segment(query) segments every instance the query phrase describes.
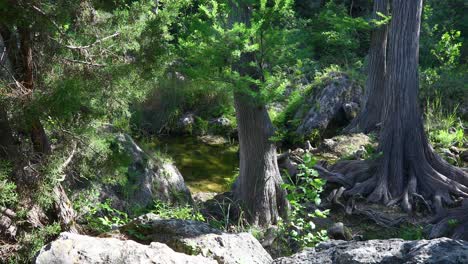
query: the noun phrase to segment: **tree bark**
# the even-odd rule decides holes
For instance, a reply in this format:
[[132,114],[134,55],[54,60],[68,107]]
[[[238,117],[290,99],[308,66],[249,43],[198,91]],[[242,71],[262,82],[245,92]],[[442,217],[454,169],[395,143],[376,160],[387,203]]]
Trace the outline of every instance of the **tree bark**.
[[[274,128],[270,119],[265,105],[249,92],[259,93],[258,85],[251,84],[249,88],[241,87],[236,87],[234,98],[238,128],[240,152],[240,159],[239,176],[235,185],[234,192],[235,197],[247,212],[247,220],[253,225],[266,226],[277,223],[279,217],[286,217],[288,203],[287,203],[285,191],[281,188],[282,180],[277,162],[276,145],[269,140],[274,134]],[[262,74],[257,67],[251,66],[255,60],[255,54],[251,52],[244,52],[241,56],[240,63],[234,67],[242,77],[247,76],[259,80],[263,78]],[[251,11],[252,7],[244,3],[233,3],[232,8],[231,21],[250,25]],[[251,89],[247,92],[242,89]]]
[[[1,101],[0,104],[0,160],[12,160],[16,155],[16,149],[14,145],[14,140],[13,135],[8,117],[8,114],[5,106],[5,102]],[[11,81],[13,81],[11,75],[13,71],[10,60],[8,55],[7,46],[3,37],[0,32],[0,82],[4,82],[8,83]]]
[[[364,105],[359,115],[345,128],[345,132],[349,132],[353,133],[360,132],[369,133],[376,129],[381,120],[386,70],[386,62],[388,25],[381,25],[374,29],[371,34],[371,40],[369,54],[368,77],[366,83],[366,95],[364,99]],[[375,0],[374,2],[372,19],[377,20],[377,21],[383,19],[376,13],[378,12],[388,16],[389,5],[388,0]]]
[[265,226],[277,223],[279,216],[286,216],[287,205],[285,192],[281,187],[282,180],[277,163],[277,156],[275,144],[270,141],[270,137],[274,135],[274,129],[265,106],[258,106],[254,102],[248,95],[236,92],[234,97],[238,127],[240,150],[240,166],[239,177],[236,185],[235,196],[242,204],[246,210],[249,222],[256,225]]
[[[26,90],[30,93],[31,97],[34,90],[33,58],[32,39],[32,34],[28,27],[19,27],[18,30],[20,38],[20,47],[22,59],[22,84]],[[51,149],[49,141],[41,122],[37,115],[33,115],[35,116],[30,117],[30,123],[29,125],[30,135],[34,150],[38,153],[47,154],[51,153]]]
[[371,202],[382,202],[388,205],[399,203],[405,211],[414,211],[414,205],[422,201],[430,211],[442,212],[443,205],[448,205],[468,196],[468,176],[464,171],[449,164],[438,156],[430,146],[423,129],[423,121],[418,102],[418,58],[422,0],[394,0],[392,20],[390,30],[388,60],[388,72],[384,96],[383,125],[379,141],[379,150],[383,156],[373,161],[354,161],[342,162],[332,167],[334,180],[343,184],[350,183],[345,194],[349,195],[360,194],[366,196]]

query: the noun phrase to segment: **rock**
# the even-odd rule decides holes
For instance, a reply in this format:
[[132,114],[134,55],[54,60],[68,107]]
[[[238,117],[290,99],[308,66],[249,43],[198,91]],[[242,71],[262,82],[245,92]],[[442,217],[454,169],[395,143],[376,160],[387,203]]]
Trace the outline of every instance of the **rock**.
[[218,193],[214,192],[198,192],[193,194],[193,200],[197,203],[202,203],[214,198]]
[[278,264],[336,264],[346,263],[361,264],[379,263],[388,264],[433,264],[437,263],[452,264],[457,264],[468,263],[468,241],[454,240],[446,238],[438,238],[440,239],[427,240],[405,241],[400,239],[380,240],[358,241],[349,241],[333,240],[319,244],[316,248],[309,248],[290,257],[277,258],[273,263]]
[[352,239],[352,236],[348,228],[346,228],[342,222],[339,222],[332,225],[332,226],[328,228],[327,232],[328,236],[332,239],[340,240],[344,240],[348,241]]
[[212,134],[227,136],[231,136],[235,134],[237,129],[230,119],[229,119],[225,117],[218,117],[220,118],[215,118],[210,120],[209,123],[209,132]]
[[[156,157],[151,157],[144,152],[134,141],[129,135],[123,134],[117,134],[116,139],[118,146],[129,158],[128,175],[128,182],[126,186],[106,186],[102,187],[100,200],[104,201],[110,197],[113,207],[125,211],[130,212],[131,208],[137,206],[144,207],[153,203],[154,199],[173,204],[183,204],[192,202],[191,194],[185,183],[183,178],[176,166],[169,161]],[[127,192],[122,191],[123,187]]]
[[319,147],[321,151],[335,155],[339,157],[343,157],[350,156],[356,154],[357,156],[357,152],[364,149],[365,150],[364,146],[371,144],[375,145],[369,137],[370,136],[361,133],[357,134],[341,135],[329,139],[325,139]]
[[213,146],[220,146],[229,143],[227,139],[221,136],[213,135],[205,135],[203,136],[199,136],[197,139],[205,144]]
[[212,125],[222,127],[229,127],[231,126],[231,122],[228,118],[224,117],[218,117],[220,118],[215,118],[210,120],[209,123]]
[[317,89],[309,98],[306,102],[296,113],[294,119],[299,119],[301,122],[296,131],[299,135],[306,135],[316,130],[323,131],[336,128],[341,127],[349,123],[350,119],[359,112],[359,107],[363,93],[362,89],[345,74],[336,72],[329,73],[329,80],[322,89]]
[[184,114],[179,120],[179,124],[183,126],[184,127],[190,126],[194,124],[195,122],[195,115],[192,113],[186,113],[188,114]]
[[195,125],[195,115],[192,113],[187,113],[180,117],[177,123],[177,126],[178,132],[183,134],[186,133],[192,133],[194,125]]
[[191,256],[173,251],[166,245],[160,243],[154,242],[149,245],[143,245],[131,240],[124,241],[113,238],[99,238],[69,233],[61,233],[59,237],[54,241],[43,247],[38,254],[35,263],[38,264],[70,264],[77,263],[84,264],[107,263],[149,263],[170,264],[178,263],[197,264],[195,263],[205,264],[218,262],[199,256]]
[[147,214],[136,219],[121,229],[124,233],[127,230],[132,230],[145,235],[149,241],[154,241],[164,243],[176,251],[192,255],[201,255],[218,261],[220,263],[262,263],[270,263],[272,260],[270,256],[263,248],[259,242],[249,233],[225,233],[211,227],[205,223],[196,221],[180,220],[173,219],[167,220],[159,219],[155,214]]
[[360,159],[364,159],[367,154],[367,151],[364,146],[361,146],[354,154],[354,159],[358,160]]
[[349,102],[351,103],[346,103],[343,105],[343,109],[345,113],[345,116],[348,121],[350,121],[355,118],[358,114],[360,109],[360,107],[357,103],[353,102]]
[[460,150],[456,147],[454,146],[450,146],[449,150],[453,153],[456,154],[460,154]]

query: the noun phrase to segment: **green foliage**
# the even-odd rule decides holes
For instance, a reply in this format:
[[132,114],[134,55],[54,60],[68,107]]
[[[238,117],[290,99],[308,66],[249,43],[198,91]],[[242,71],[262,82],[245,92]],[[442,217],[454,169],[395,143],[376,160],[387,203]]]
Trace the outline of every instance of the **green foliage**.
[[310,39],[306,42],[313,47],[315,56],[319,57],[322,65],[335,64],[343,65],[352,64],[361,56],[367,52],[368,40],[368,31],[370,28],[368,22],[361,17],[351,17],[344,5],[337,4],[335,1],[327,1],[326,6],[319,11],[307,24],[306,29]]
[[440,147],[448,148],[454,145],[458,146],[462,146],[466,140],[465,135],[463,124],[458,118],[456,109],[452,112],[447,112],[442,105],[442,101],[440,97],[436,97],[436,98],[433,102],[428,101],[426,105],[425,121],[425,125],[426,133],[428,133],[430,142],[434,145]]
[[300,247],[309,247],[327,239],[326,230],[316,230],[313,220],[315,217],[325,218],[329,212],[328,210],[323,211],[317,208],[312,212],[308,212],[307,208],[311,204],[317,206],[321,204],[320,194],[323,190],[325,184],[324,180],[318,177],[318,172],[312,168],[316,164],[317,160],[309,154],[303,156],[304,163],[297,166],[301,173],[298,173],[296,182],[290,179],[290,183],[284,183],[282,187],[289,192],[287,197],[291,206],[291,210],[288,217],[288,220],[281,224],[280,229],[287,237],[285,239],[291,239],[299,244]]
[[107,200],[103,203],[96,203],[95,205],[91,205],[88,212],[84,217],[86,221],[86,227],[95,232],[100,233],[107,232],[113,229],[113,228],[121,226],[129,222],[129,219],[127,214],[112,207],[110,200]]
[[[294,37],[297,31],[294,27],[294,14],[291,8],[291,1],[258,1],[246,3],[242,2],[233,5],[250,4],[252,13],[249,21],[233,21],[237,7],[230,6],[229,1],[212,1],[206,0],[201,3],[198,10],[191,19],[189,34],[184,38],[179,39],[179,48],[185,63],[182,71],[201,85],[219,86],[229,90],[235,90],[250,95],[258,103],[265,104],[280,95],[285,88],[288,82],[284,77],[284,69],[288,67],[288,64],[295,63],[294,53],[298,40]],[[240,69],[255,68],[261,76],[247,76],[241,74]],[[245,56],[253,53],[259,63],[242,61]],[[253,85],[259,87],[255,92],[249,88]]]
[[205,219],[201,213],[189,205],[179,206],[171,206],[166,203],[159,201],[154,201],[153,207],[150,212],[155,214],[164,219],[179,219],[186,220],[205,221]]
[[18,195],[16,191],[16,186],[10,179],[12,171],[12,167],[10,163],[0,160],[0,206],[6,208],[14,208],[18,201]]
[[197,116],[196,118],[195,116],[194,128],[193,126],[193,131],[195,134],[204,135],[208,133],[209,125],[208,121],[201,118]]
[[57,223],[52,223],[54,224],[47,225],[43,227],[34,229],[30,232],[26,232],[21,234],[18,241],[21,246],[18,252],[15,252],[9,259],[9,263],[33,263],[36,254],[45,244],[49,242],[53,239],[61,232],[61,226]]
[[462,43],[460,40],[460,31],[450,30],[452,31],[446,32],[442,35],[440,40],[430,52],[436,57],[440,64],[447,67],[451,67],[455,66],[458,62],[460,55],[460,50]]
[[403,239],[406,240],[419,240],[427,238],[424,235],[424,227],[420,225],[404,225],[399,231],[398,237]]

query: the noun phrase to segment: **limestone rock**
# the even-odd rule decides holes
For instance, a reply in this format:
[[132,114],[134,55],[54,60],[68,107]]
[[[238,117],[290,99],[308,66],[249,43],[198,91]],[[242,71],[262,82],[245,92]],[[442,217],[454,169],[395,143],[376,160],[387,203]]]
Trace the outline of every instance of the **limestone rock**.
[[62,233],[56,240],[43,247],[38,254],[35,263],[40,264],[87,264],[106,263],[111,264],[115,263],[168,264],[180,264],[184,263],[189,264],[207,264],[216,262],[201,256],[191,256],[181,253],[175,252],[166,245],[154,242],[149,245],[143,245],[131,240],[124,241],[113,238],[99,238],[69,233]]
[[181,174],[175,165],[170,162],[157,157],[151,157],[144,152],[134,141],[129,135],[123,134],[117,134],[116,140],[125,153],[129,155],[130,163],[128,169],[128,181],[131,186],[123,187],[129,190],[124,196],[120,186],[103,186],[100,200],[111,199],[115,208],[122,210],[128,211],[131,207],[136,205],[144,207],[150,204],[155,200],[163,201],[174,204],[175,203],[183,204],[192,202],[191,194],[185,183]]
[[278,264],[339,264],[343,263],[364,264],[378,263],[387,264],[434,264],[438,263],[451,264],[457,264],[468,263],[468,242],[460,240],[454,240],[446,238],[427,240],[406,241],[399,239],[360,241],[349,241],[333,240],[319,244],[316,248],[310,248],[305,250],[290,257],[277,258],[273,263]]
[[188,113],[184,115],[179,119],[179,122],[178,122],[181,127],[187,127],[192,126],[195,122],[195,115],[192,113]]
[[346,240],[348,241],[352,239],[352,236],[348,228],[346,228],[342,222],[339,222],[332,225],[332,226],[328,228],[327,232],[328,236],[332,239],[342,240]]
[[329,80],[324,87],[311,94],[309,98],[304,105],[300,107],[294,118],[302,120],[296,132],[301,135],[306,135],[317,129],[321,131],[346,125],[359,111],[359,108],[363,94],[362,88],[350,79],[346,74],[334,72],[329,74]]
[[136,219],[121,229],[124,232],[131,230],[144,234],[149,240],[164,243],[176,251],[193,255],[201,255],[225,264],[234,263],[245,263],[260,264],[269,263],[272,261],[271,257],[254,237],[248,233],[225,233],[211,227],[205,223],[196,221],[180,220],[173,219],[167,220],[159,219],[155,214],[146,214]]
[[339,157],[343,157],[353,155],[357,152],[363,149],[364,146],[372,143],[371,139],[366,134],[358,133],[360,134],[340,135],[329,139],[325,139],[319,148],[323,152],[331,153]]

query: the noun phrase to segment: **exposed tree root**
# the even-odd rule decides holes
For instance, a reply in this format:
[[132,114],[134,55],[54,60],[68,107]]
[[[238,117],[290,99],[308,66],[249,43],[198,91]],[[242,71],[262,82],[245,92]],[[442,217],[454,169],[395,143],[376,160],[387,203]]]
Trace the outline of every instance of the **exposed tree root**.
[[315,166],[321,176],[330,182],[338,183],[344,187],[344,190],[335,191],[334,195],[349,197],[360,195],[364,197],[370,202],[380,202],[389,206],[399,204],[407,212],[411,212],[417,209],[425,209],[431,212],[442,212],[444,206],[450,205],[464,198],[468,197],[468,175],[463,171],[450,165],[434,154],[431,150],[427,161],[418,162],[408,161],[405,165],[405,170],[401,171],[401,175],[395,175],[395,170],[391,167],[391,163],[384,167],[385,160],[381,158],[371,161],[343,161],[331,166],[329,170],[321,166]]

